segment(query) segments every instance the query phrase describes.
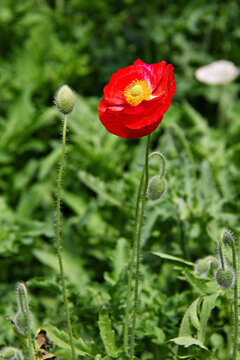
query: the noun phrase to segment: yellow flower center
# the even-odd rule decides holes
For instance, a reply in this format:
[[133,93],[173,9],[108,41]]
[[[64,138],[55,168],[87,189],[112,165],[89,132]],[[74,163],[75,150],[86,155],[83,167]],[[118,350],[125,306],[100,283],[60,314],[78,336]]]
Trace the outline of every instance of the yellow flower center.
[[126,100],[128,104],[132,106],[136,106],[140,104],[143,100],[147,100],[151,97],[152,93],[152,90],[150,86],[148,81],[144,80],[134,80],[133,82],[128,85],[127,86],[124,91],[124,95]]

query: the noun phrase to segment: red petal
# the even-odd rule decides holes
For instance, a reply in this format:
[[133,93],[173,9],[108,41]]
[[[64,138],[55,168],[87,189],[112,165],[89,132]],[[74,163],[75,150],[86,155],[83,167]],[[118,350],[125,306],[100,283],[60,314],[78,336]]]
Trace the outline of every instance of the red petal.
[[119,69],[116,74],[115,72],[112,76],[109,83],[105,86],[104,91],[104,98],[107,103],[116,105],[127,104],[124,96],[124,92],[125,88],[135,80],[144,80],[148,81],[153,91],[155,89],[159,82],[160,81],[156,81],[154,74],[150,67],[144,66],[139,66],[131,65],[123,69]]
[[[119,111],[112,107],[108,107],[106,103],[103,98],[100,103],[98,110],[99,110],[99,116],[100,120],[109,132],[121,137],[128,138],[137,138],[141,136],[145,136],[152,132],[158,126],[162,119],[159,115],[157,103],[144,101],[145,105],[134,107],[127,106],[122,110]],[[138,112],[133,110],[137,108]]]
[[173,72],[174,67],[170,64],[165,67],[164,72],[163,72],[159,82],[154,92],[153,91],[153,95],[157,95],[158,96],[167,91],[165,90],[167,90],[175,86],[175,78]]
[[159,63],[149,64],[144,63],[142,60],[139,59],[135,61],[133,65],[136,65],[141,66],[145,68],[152,74],[152,78],[154,81],[152,80],[152,86],[153,94],[154,92],[158,86],[161,80],[164,75],[166,68],[166,61],[163,61]]
[[162,118],[157,119],[155,122],[146,124],[138,129],[127,127],[125,121],[128,117],[124,116],[122,111],[115,113],[111,111],[105,107],[104,100],[102,100],[99,106],[99,116],[100,120],[107,130],[111,133],[123,138],[128,139],[132,138],[136,139],[140,137],[148,135],[154,131],[161,122]]

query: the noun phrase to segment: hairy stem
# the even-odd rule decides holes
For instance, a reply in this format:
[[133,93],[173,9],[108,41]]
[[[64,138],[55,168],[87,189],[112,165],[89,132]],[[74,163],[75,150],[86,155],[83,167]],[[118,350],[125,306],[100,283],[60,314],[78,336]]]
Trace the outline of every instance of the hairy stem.
[[221,265],[222,270],[225,270],[225,263],[223,249],[223,243],[224,231],[226,230],[222,231],[220,236],[219,243],[219,249],[218,247],[219,254]]
[[64,123],[62,139],[62,150],[60,167],[57,184],[57,214],[56,233],[56,237],[57,253],[58,257],[60,274],[62,289],[62,293],[65,310],[67,322],[69,338],[72,354],[73,360],[76,360],[76,355],[73,340],[72,330],[70,316],[68,307],[68,303],[66,289],[64,273],[63,263],[61,251],[60,234],[60,227],[61,213],[60,209],[61,197],[61,185],[64,166],[64,161],[65,149],[66,139],[67,123],[68,117],[66,114],[64,118]]
[[232,243],[232,249],[233,267],[235,272],[236,280],[235,278],[234,293],[233,313],[233,323],[234,327],[233,340],[233,360],[236,360],[237,358],[238,337],[238,271],[237,256],[237,252],[235,243]]
[[140,267],[141,242],[141,236],[144,216],[146,200],[146,196],[148,184],[148,177],[149,179],[148,170],[149,149],[150,147],[150,135],[148,135],[147,142],[145,157],[145,164],[144,168],[145,178],[141,209],[140,212],[140,216],[138,220],[138,225],[136,228],[136,236],[137,240],[136,247],[136,270],[135,285],[134,296],[133,315],[131,332],[130,349],[130,359],[133,360],[134,355],[135,339],[135,331],[137,315],[138,311],[139,289]]
[[137,243],[137,230],[139,214],[139,208],[144,176],[144,170],[143,168],[139,186],[137,196],[136,208],[135,213],[134,238],[133,247],[129,272],[128,281],[127,295],[126,304],[125,318],[124,331],[124,345],[125,353],[128,354],[128,345],[129,323],[130,301],[131,295],[132,283],[134,266],[135,262]]
[[31,323],[30,315],[29,304],[28,294],[26,286],[22,283],[20,285],[23,291],[25,307],[24,309],[24,313],[26,317],[27,322],[28,340],[28,348],[29,358],[30,360],[34,360],[33,350],[32,343]]

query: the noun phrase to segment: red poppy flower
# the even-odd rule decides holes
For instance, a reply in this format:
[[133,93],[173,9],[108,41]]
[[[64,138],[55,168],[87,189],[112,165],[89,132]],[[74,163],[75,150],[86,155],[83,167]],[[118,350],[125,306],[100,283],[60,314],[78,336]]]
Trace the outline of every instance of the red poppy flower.
[[104,98],[101,100],[98,108],[100,120],[107,130],[111,133],[124,138],[137,138],[148,135],[154,131],[161,122],[164,114],[167,112],[176,89],[174,73],[172,64],[167,65],[165,61],[156,64],[148,65],[138,59],[131,65],[123,69],[120,69],[112,75],[110,82],[104,87]]

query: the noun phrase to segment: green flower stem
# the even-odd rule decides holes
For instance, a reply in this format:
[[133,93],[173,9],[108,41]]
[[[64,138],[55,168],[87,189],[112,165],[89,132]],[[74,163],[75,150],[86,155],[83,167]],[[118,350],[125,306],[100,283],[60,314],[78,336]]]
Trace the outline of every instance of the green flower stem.
[[57,213],[56,234],[56,238],[57,252],[59,264],[60,273],[62,289],[62,293],[65,310],[67,322],[69,338],[72,354],[73,360],[76,360],[76,355],[73,340],[72,330],[67,298],[65,281],[63,263],[61,251],[60,236],[60,227],[61,213],[60,209],[61,195],[61,185],[64,166],[64,162],[65,148],[66,140],[67,122],[68,118],[67,113],[64,117],[64,123],[62,139],[62,150],[60,168],[58,177],[57,188]]
[[233,268],[235,272],[236,280],[235,278],[234,293],[233,313],[234,332],[233,337],[233,360],[236,360],[237,358],[238,337],[238,272],[237,257],[237,253],[236,246],[234,242],[232,242],[232,252],[233,264]]
[[144,215],[146,200],[146,196],[148,184],[148,177],[149,179],[148,170],[149,149],[150,147],[150,135],[148,135],[147,142],[145,157],[145,167],[144,165],[145,178],[143,194],[142,201],[142,205],[140,213],[139,221],[136,234],[137,243],[136,250],[136,270],[135,285],[134,298],[133,315],[131,332],[130,349],[130,359],[133,360],[134,356],[135,338],[135,334],[136,320],[138,311],[139,289],[140,267],[141,240],[141,236],[143,223]]
[[24,313],[26,316],[27,321],[28,337],[28,348],[29,358],[30,360],[34,360],[34,357],[32,343],[31,323],[30,315],[29,304],[28,294],[26,286],[22,283],[20,285],[23,291],[25,305],[24,309]]
[[141,196],[142,189],[145,170],[143,169],[142,173],[138,190],[137,198],[135,215],[134,236],[134,240],[131,259],[128,280],[127,296],[126,303],[125,319],[124,328],[124,345],[125,353],[128,354],[128,342],[129,326],[129,322],[130,302],[132,285],[133,273],[135,261],[136,254],[137,240],[137,230],[139,215],[139,207]]
[[219,250],[218,248],[219,254],[221,265],[222,270],[225,270],[225,263],[224,259],[223,246],[223,239],[225,230],[224,229],[221,233],[219,241]]

